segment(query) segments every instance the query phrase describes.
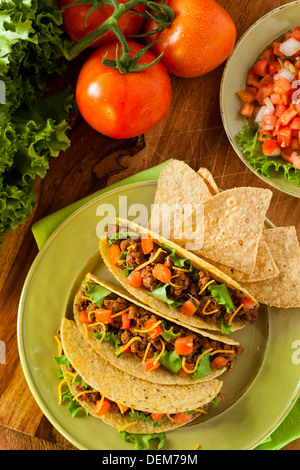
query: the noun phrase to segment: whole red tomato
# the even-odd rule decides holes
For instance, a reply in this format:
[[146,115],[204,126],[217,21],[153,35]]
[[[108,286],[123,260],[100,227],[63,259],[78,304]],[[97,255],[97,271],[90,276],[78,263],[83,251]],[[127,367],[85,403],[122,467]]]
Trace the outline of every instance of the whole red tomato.
[[[147,42],[149,43],[157,39],[161,39],[151,48],[157,56],[163,53],[162,61],[169,72],[174,75],[181,77],[195,77],[208,73],[217,67],[228,58],[234,46],[236,38],[236,28],[232,19],[226,11],[218,4],[213,0],[167,0],[167,5],[172,8],[175,14],[175,18],[170,27],[157,34],[147,37]],[[154,29],[158,26],[154,20],[147,20],[145,27],[146,33]]]
[[[167,113],[171,100],[171,85],[169,76],[164,66],[160,61],[143,71],[122,74],[117,70],[102,65],[102,59],[107,52],[106,59],[116,59],[116,43],[111,43],[98,48],[87,60],[80,71],[76,88],[76,98],[79,109],[83,117],[90,126],[99,132],[107,136],[118,139],[123,139],[137,136],[154,127]],[[157,57],[149,50],[138,60],[137,64],[149,64]],[[128,41],[131,58],[144,47],[133,41]],[[119,46],[119,57],[121,47]]]
[[[89,15],[86,22],[86,17],[92,6],[92,1],[90,5],[77,5],[66,9],[63,13],[63,20],[66,31],[70,38],[77,42],[99,26],[114,12],[114,7],[104,4]],[[141,28],[144,20],[143,18],[127,12],[119,19],[118,23],[126,37],[137,34]],[[100,45],[116,40],[115,35],[111,32],[107,32],[107,33],[94,42],[91,47],[97,47]],[[59,0],[59,6],[61,8],[74,2],[76,0]],[[145,13],[145,5],[140,5],[135,8],[135,10],[140,13]],[[119,0],[119,3],[127,4],[129,0]]]

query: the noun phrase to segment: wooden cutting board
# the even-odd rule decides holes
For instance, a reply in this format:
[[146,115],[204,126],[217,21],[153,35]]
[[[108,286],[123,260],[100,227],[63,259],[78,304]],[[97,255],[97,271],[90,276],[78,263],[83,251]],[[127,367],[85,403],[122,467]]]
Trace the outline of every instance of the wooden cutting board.
[[[4,237],[4,245],[0,249],[0,316],[0,340],[4,341],[6,348],[6,364],[0,364],[0,449],[51,449],[74,448],[50,424],[35,402],[24,378],[18,355],[16,326],[19,297],[28,271],[38,251],[30,229],[34,222],[110,184],[171,158],[183,160],[196,170],[201,166],[205,166],[212,172],[219,187],[225,189],[237,186],[251,186],[268,187],[262,181],[246,168],[231,147],[223,128],[219,110],[219,86],[224,65],[205,76],[194,79],[183,79],[172,77],[173,94],[171,108],[162,122],[144,136],[126,141],[117,141],[105,137],[92,130],[78,115],[70,133],[71,147],[57,158],[50,161],[50,168],[45,179],[36,181],[37,207],[26,223]],[[289,2],[284,1],[258,0],[251,2],[244,0],[221,0],[218,2],[228,10],[237,25],[238,38],[258,19],[272,9]],[[295,225],[300,238],[300,200],[273,189],[273,196],[268,218],[277,225]],[[285,449],[300,449],[300,439],[285,447]]]

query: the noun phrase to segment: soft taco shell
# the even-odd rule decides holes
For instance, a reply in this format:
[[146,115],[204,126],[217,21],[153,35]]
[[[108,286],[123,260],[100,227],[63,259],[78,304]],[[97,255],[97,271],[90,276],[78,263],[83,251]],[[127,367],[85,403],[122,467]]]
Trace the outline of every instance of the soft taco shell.
[[[145,372],[141,364],[141,360],[132,354],[124,354],[117,359],[115,352],[115,348],[110,344],[102,341],[97,347],[99,340],[93,337],[89,332],[87,327],[79,320],[80,313],[76,307],[80,294],[80,290],[76,296],[74,302],[74,318],[81,333],[96,353],[119,369],[141,379],[160,384],[171,384],[183,385],[200,383],[189,376],[182,377],[178,374],[173,373],[169,371],[164,367],[160,367],[151,372]],[[128,292],[101,279],[89,273],[85,278],[86,281],[91,281],[100,285],[140,307],[145,309],[156,315],[178,324],[182,326],[182,323],[177,320],[171,319],[162,313],[158,312],[150,307],[143,304],[128,294]],[[233,345],[240,345],[232,339],[216,334],[211,333],[194,327],[190,327],[193,331],[211,339]],[[221,367],[214,372],[202,378],[201,382],[207,381],[217,377],[226,371],[226,367]]]
[[[132,295],[143,303],[151,307],[159,314],[174,321],[178,322],[182,325],[191,328],[221,331],[221,325],[207,322],[203,320],[195,315],[191,317],[184,315],[179,308],[171,308],[164,302],[149,295],[145,289],[139,288],[134,288],[128,285],[127,280],[122,271],[111,263],[109,255],[109,250],[110,246],[108,242],[105,234],[101,237],[99,246],[101,255],[106,265],[113,275],[125,288]],[[207,262],[192,253],[187,251],[173,242],[151,231],[132,222],[117,217],[112,223],[123,226],[129,226],[134,231],[141,234],[149,234],[158,245],[163,243],[176,250],[176,254],[183,258],[190,259],[195,268],[205,270],[211,273],[214,279],[219,282],[224,283],[229,287],[235,290],[239,290],[247,298],[251,299],[256,303],[256,299],[244,288],[231,278]],[[245,326],[239,319],[232,321],[232,332],[239,330]]]
[[61,324],[61,340],[64,353],[74,368],[80,375],[84,381],[111,401],[118,402],[124,405],[144,412],[157,413],[172,414],[194,410],[203,406],[211,402],[221,389],[223,384],[221,381],[215,379],[208,382],[184,386],[155,384],[132,376],[116,368],[92,350],[89,344],[83,339],[82,335],[74,321],[64,318]]

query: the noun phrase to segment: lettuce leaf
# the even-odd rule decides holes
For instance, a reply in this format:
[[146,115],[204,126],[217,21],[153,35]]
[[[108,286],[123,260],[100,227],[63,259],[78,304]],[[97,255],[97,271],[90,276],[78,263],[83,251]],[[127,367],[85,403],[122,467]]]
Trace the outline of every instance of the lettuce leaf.
[[269,178],[271,177],[270,170],[280,171],[283,172],[284,178],[291,182],[294,182],[299,188],[300,184],[300,170],[295,168],[291,163],[285,161],[280,157],[271,157],[262,154],[262,145],[258,140],[258,136],[260,128],[256,126],[250,126],[246,125],[237,135],[238,143],[241,148],[243,153],[254,170],[255,171],[261,173],[264,177]]
[[87,285],[88,289],[85,293],[88,298],[89,296],[93,303],[97,304],[98,307],[101,308],[103,303],[103,300],[112,292],[108,289],[103,287],[98,284],[91,284],[86,281],[83,281],[83,284]]
[[157,450],[159,450],[163,447],[165,440],[165,436],[164,432],[159,433],[147,434],[132,434],[125,431],[122,431],[122,433],[123,441],[128,442],[134,443],[134,449],[137,450],[145,450],[150,449],[150,441],[158,439],[159,441],[157,446]]
[[213,285],[211,284],[208,288],[210,291],[212,295],[218,303],[225,306],[227,312],[230,313],[234,311],[235,309],[229,292],[226,285],[225,284]]
[[36,177],[44,178],[49,167],[49,157],[57,157],[61,150],[66,150],[71,143],[67,136],[74,98],[70,87],[53,97],[43,98],[48,89],[48,79],[53,74],[63,74],[67,66],[63,50],[71,44],[65,35],[61,14],[54,2],[47,0],[3,0],[0,4],[0,74],[1,87],[5,89],[5,97],[0,100],[0,244],[3,234],[15,228],[26,221],[35,206],[34,182]]
[[179,306],[183,305],[184,302],[177,302],[173,300],[168,298],[167,294],[167,290],[166,290],[169,285],[169,283],[160,283],[153,292],[148,292],[148,294],[168,304],[170,308],[176,308]]
[[[182,362],[180,356],[176,354],[175,350],[171,351],[169,351],[165,350],[163,354],[161,356],[159,360],[160,363],[167,369],[174,373],[178,373],[181,368],[182,364]],[[155,357],[158,355],[156,354],[153,356]]]
[[202,358],[200,360],[197,368],[193,375],[193,378],[196,380],[201,380],[201,378],[205,376],[210,374],[212,371],[210,363],[210,355],[209,353],[202,356]]

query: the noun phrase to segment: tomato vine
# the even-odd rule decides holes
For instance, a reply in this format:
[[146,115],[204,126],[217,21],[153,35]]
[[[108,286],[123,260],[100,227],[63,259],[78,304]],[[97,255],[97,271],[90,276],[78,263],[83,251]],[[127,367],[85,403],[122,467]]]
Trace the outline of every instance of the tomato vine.
[[[157,33],[170,26],[174,20],[175,14],[173,10],[166,4],[166,0],[162,0],[161,3],[147,0],[131,0],[126,3],[120,3],[116,0],[77,0],[62,8],[62,10],[77,5],[92,5],[86,17],[86,21],[91,13],[102,5],[108,5],[114,8],[114,10],[110,17],[106,19],[103,23],[65,51],[65,56],[70,61],[74,59],[85,49],[93,44],[99,38],[109,31],[113,32],[120,44],[122,49],[119,57],[117,46],[115,60],[103,58],[103,65],[117,70],[123,74],[130,72],[138,72],[150,67],[160,60],[162,54],[149,64],[137,65],[139,59],[155,42],[149,44],[131,58],[129,56],[130,48],[126,38],[118,23],[120,19],[124,14],[129,12],[135,15],[154,20],[158,26],[152,31],[138,37]],[[139,13],[134,10],[138,5],[145,5],[146,8],[145,13]]]

